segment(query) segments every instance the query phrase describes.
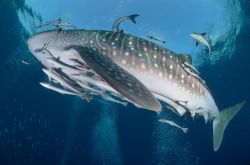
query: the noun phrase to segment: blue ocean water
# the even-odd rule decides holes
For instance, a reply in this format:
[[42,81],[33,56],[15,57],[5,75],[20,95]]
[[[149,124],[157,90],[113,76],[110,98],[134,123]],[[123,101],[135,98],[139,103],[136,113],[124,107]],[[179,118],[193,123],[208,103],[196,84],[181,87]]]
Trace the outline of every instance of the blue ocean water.
[[[0,90],[0,161],[0,165],[19,164],[58,164],[62,165],[71,164],[133,164],[180,165],[235,164],[244,165],[250,163],[250,104],[250,84],[249,44],[250,30],[250,2],[246,0],[205,0],[175,1],[165,0],[143,1],[117,0],[97,1],[79,0],[65,1],[53,0],[49,1],[41,0],[0,0],[0,21],[1,19],[0,36],[1,41],[0,48]],[[33,27],[43,22],[60,18],[77,25],[80,28],[110,30],[116,18],[135,13],[140,14],[136,25],[126,21],[122,27],[126,32],[137,36],[144,37],[150,33],[158,36],[166,41],[166,47],[178,53],[190,53],[193,58],[194,65],[198,68],[211,91],[217,104],[220,109],[231,106],[243,100],[248,101],[238,115],[232,120],[225,133],[221,148],[217,152],[213,152],[212,139],[212,123],[205,124],[204,119],[200,118],[193,119],[189,116],[179,117],[171,113],[163,114],[182,125],[189,128],[189,132],[184,134],[176,128],[160,124],[156,114],[136,108],[131,104],[126,107],[96,99],[88,103],[76,97],[61,95],[41,87],[39,82],[48,80],[41,70],[42,66],[31,54],[28,50],[26,41],[29,36],[39,31]],[[196,48],[194,42],[189,35],[192,31],[206,32],[211,43],[213,52],[209,61],[206,49],[201,46]],[[30,66],[23,64],[22,60],[30,62]]]

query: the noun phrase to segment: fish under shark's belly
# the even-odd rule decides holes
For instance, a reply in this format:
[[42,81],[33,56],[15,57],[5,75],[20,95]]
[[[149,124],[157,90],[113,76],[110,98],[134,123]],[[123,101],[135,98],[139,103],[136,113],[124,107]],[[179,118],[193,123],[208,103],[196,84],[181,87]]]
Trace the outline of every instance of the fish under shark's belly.
[[[223,133],[231,119],[236,115],[245,103],[245,101],[242,102],[219,112],[212,96],[200,78],[191,72],[188,74],[183,61],[179,62],[178,55],[152,43],[132,36],[126,35],[121,36],[119,41],[120,33],[116,34],[108,32],[103,33],[102,41],[106,42],[108,38],[116,37],[121,45],[115,45],[115,42],[108,43],[114,46],[107,45],[98,46],[98,36],[96,45],[92,37],[102,34],[101,32],[91,32],[83,30],[65,31],[60,32],[56,31],[43,32],[32,37],[28,40],[28,45],[30,50],[43,65],[49,69],[42,69],[48,76],[52,84],[57,86],[46,83],[40,83],[45,87],[63,94],[71,94],[76,95],[87,101],[89,100],[88,93],[84,90],[89,89],[94,92],[90,94],[100,96],[104,99],[125,105],[123,101],[117,100],[112,96],[125,100],[146,109],[156,111],[158,114],[161,110],[162,106],[155,98],[161,100],[171,106],[169,110],[176,109],[179,114],[183,115],[186,111],[190,111],[192,116],[198,114],[204,117],[207,122],[208,118],[213,120],[213,143],[214,151],[218,150],[221,144],[223,137]],[[81,73],[81,68],[85,69],[85,63],[90,71],[95,71],[94,74],[88,74],[86,70]],[[96,50],[88,48],[86,40],[90,38],[90,46],[95,48]],[[175,123],[164,120],[159,121],[175,126]],[[107,91],[111,91],[111,95],[102,94]],[[92,85],[99,86],[99,89],[92,88]],[[118,53],[116,49],[122,47]],[[126,51],[123,46],[128,46]],[[69,45],[74,46],[67,49]],[[124,39],[128,39],[127,44]],[[105,58],[106,54],[110,58]],[[133,55],[141,57],[140,59]]]
[[[146,60],[141,58],[135,54],[131,54],[131,56],[127,56],[125,54],[120,56],[120,58],[114,58],[111,60],[134,76],[146,86],[150,91],[168,99],[174,102],[178,102],[185,103],[185,107],[190,110],[195,110],[202,106],[204,110],[207,105],[206,101],[207,101],[206,97],[209,96],[209,93],[205,86],[196,78],[189,74],[182,68],[181,64],[177,64],[171,59],[166,58],[164,67],[160,62],[150,60]],[[125,50],[121,52],[126,52]],[[174,56],[174,54],[171,55]]]
[[[200,94],[195,94],[196,92],[193,87],[189,88],[183,83],[178,83],[178,80],[174,79],[175,78],[170,79],[168,76],[168,78],[164,78],[162,77],[158,74],[153,74],[149,72],[145,72],[133,70],[129,72],[132,74],[154,93],[158,94],[169,99],[174,102],[178,102],[191,111],[194,110],[198,109],[200,107],[205,107],[203,108],[205,111],[206,101],[207,101],[205,96],[208,94],[204,94],[204,96]],[[207,91],[204,88],[203,91]]]
[[[202,96],[198,94],[194,94],[197,88],[192,87],[187,88],[187,83],[191,82],[182,83],[181,80],[177,79],[175,75],[170,74],[172,73],[162,72],[161,74],[154,72],[156,71],[142,69],[142,68],[138,69],[123,64],[122,61],[116,61],[115,63],[133,75],[147,87],[152,92],[160,95],[166,98],[171,101],[175,102],[179,102],[187,109],[191,111],[196,109],[201,106],[206,107],[206,101]],[[61,60],[70,65],[74,65],[70,59],[77,59],[84,62],[80,56],[75,51],[69,50],[65,51],[65,50],[58,49],[52,46],[48,46],[47,48],[51,53],[56,58],[60,57]],[[41,62],[42,64],[48,68],[55,67],[45,59],[50,57],[48,54],[41,54],[37,57]],[[64,72],[70,76],[71,74],[78,73],[73,70],[69,70],[66,68],[62,68]],[[199,84],[198,81],[193,80],[197,84],[194,84],[198,87]],[[188,75],[183,70],[183,74],[187,77]],[[84,77],[78,76],[84,82]],[[205,88],[201,90],[206,91]],[[163,100],[164,101],[169,104],[170,103]],[[181,112],[182,115],[185,112]]]

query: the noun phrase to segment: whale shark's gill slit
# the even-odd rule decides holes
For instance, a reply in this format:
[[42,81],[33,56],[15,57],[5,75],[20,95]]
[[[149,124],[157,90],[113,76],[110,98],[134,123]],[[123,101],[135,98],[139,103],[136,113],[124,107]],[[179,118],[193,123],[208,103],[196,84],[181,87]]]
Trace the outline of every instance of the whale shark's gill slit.
[[99,52],[87,47],[71,47],[78,52],[80,56],[87,64],[89,66],[100,76],[111,86],[121,94],[132,102],[146,109],[158,112],[162,111],[161,110],[161,106],[160,104],[149,90],[148,88],[132,75],[114,63],[109,58],[104,55],[99,53]]

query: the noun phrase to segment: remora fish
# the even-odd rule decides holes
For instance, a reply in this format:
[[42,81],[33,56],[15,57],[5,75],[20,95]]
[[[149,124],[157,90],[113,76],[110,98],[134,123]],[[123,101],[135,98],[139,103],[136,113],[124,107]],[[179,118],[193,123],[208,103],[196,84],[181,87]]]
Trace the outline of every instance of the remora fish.
[[128,19],[130,20],[134,23],[136,23],[136,22],[135,18],[139,16],[138,14],[134,14],[134,15],[125,16],[120,18],[115,21],[112,27],[112,31],[115,32],[120,32],[119,27],[119,26],[121,23],[122,22]]
[[168,124],[175,127],[180,129],[186,134],[188,130],[188,128],[184,128],[180,126],[174,122],[169,120],[163,119],[159,119],[158,121],[162,123]]
[[30,65],[30,63],[23,60],[21,62],[26,65]]
[[152,35],[147,35],[148,38],[152,40],[155,40],[161,42],[165,44],[166,42],[162,40],[158,39],[158,38]]
[[55,91],[62,94],[70,95],[74,95],[78,96],[79,94],[73,92],[67,91],[67,90],[56,87],[48,83],[45,83],[41,82],[40,84],[44,87],[51,90]]
[[[132,35],[121,33],[116,33],[111,31],[81,30],[52,30],[36,34],[28,39],[28,43],[29,49],[34,56],[39,60],[48,68],[50,67],[44,60],[44,55],[40,52],[34,51],[44,46],[44,43],[49,43],[47,48],[55,57],[62,56],[77,59],[83,61],[96,73],[113,88],[129,101],[140,107],[157,112],[161,112],[161,104],[155,98],[153,93],[157,93],[156,97],[159,96],[166,98],[169,103],[174,103],[187,111],[204,117],[206,121],[213,120],[213,143],[214,151],[218,150],[222,142],[224,131],[230,121],[239,111],[245,103],[244,101],[224,110],[219,111],[213,98],[206,85],[199,79],[185,70],[186,65],[184,65],[181,56],[167,49],[147,40]],[[177,110],[178,106],[174,106]]]
[[45,26],[52,25],[58,28],[61,27],[72,27],[76,29],[76,25],[70,24],[71,23],[62,22],[62,21],[59,17],[59,19],[54,21],[48,22],[45,23],[35,27],[36,28],[40,28]]
[[42,69],[43,72],[51,79],[51,78],[58,82],[58,83],[68,91],[76,94],[84,100],[90,101],[93,98],[91,97],[90,96],[86,94],[81,92],[79,87],[80,87],[77,83],[73,84],[69,83],[67,79],[66,81],[63,77],[59,76],[56,72],[55,74],[55,69],[54,71],[52,70],[46,69]]
[[203,43],[206,47],[207,45],[207,47],[209,51],[209,56],[211,53],[211,47],[207,40],[204,36],[207,34],[205,33],[200,33],[202,34],[195,33],[191,33],[190,36],[196,40],[196,47],[200,44],[198,43]]

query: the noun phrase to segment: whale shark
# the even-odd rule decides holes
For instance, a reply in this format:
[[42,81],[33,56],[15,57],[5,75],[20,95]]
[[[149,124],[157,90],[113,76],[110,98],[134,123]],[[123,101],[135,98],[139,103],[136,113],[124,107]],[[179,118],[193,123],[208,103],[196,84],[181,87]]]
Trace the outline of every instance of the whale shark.
[[[30,37],[27,42],[30,51],[43,65],[48,70],[58,76],[61,75],[60,81],[76,84],[80,82],[87,85],[94,90],[99,90],[116,98],[132,103],[137,107],[155,112],[159,115],[164,109],[164,103],[172,107],[181,116],[188,112],[192,117],[197,116],[204,117],[206,122],[211,121],[213,126],[213,147],[214,151],[218,150],[222,142],[224,132],[231,119],[238,113],[245,103],[244,101],[223,110],[219,110],[211,93],[205,82],[192,66],[190,57],[185,54],[178,54],[168,49],[150,41],[130,34],[100,30],[65,30],[51,30],[38,33]],[[76,92],[87,91],[90,93],[89,89],[80,88],[78,84]],[[60,66],[50,61],[54,59],[60,59]],[[75,85],[68,85],[71,90]],[[81,67],[87,70],[80,69]]]

